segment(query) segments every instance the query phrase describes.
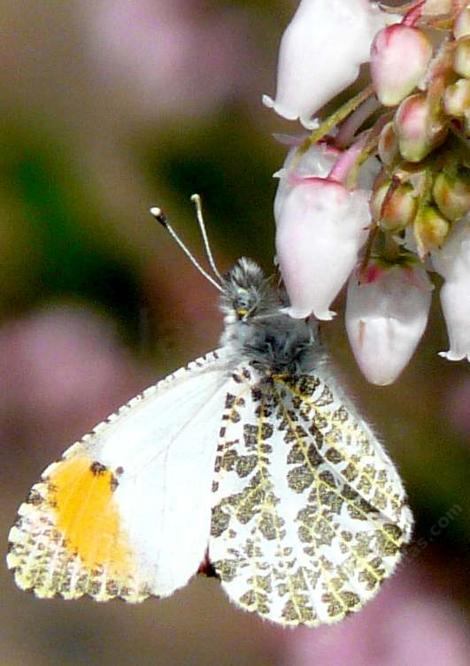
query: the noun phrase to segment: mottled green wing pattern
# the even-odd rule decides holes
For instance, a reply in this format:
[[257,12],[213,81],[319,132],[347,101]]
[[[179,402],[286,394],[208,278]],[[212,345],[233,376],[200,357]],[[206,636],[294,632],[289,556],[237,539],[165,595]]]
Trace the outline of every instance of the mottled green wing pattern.
[[216,463],[209,557],[229,597],[239,606],[283,625],[315,625],[338,621],[350,612],[359,610],[377,591],[382,581],[391,574],[400,559],[402,547],[409,541],[413,522],[401,481],[391,461],[370,429],[320,376],[304,375],[296,377],[276,376],[263,380],[254,366],[246,365],[235,371],[227,394]]

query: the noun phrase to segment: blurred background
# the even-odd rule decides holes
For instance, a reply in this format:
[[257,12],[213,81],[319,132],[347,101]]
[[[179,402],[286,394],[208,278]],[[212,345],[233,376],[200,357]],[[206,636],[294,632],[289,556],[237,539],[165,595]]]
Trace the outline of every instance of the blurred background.
[[[150,205],[161,205],[196,254],[202,253],[189,195],[201,193],[215,255],[223,271],[240,255],[253,256],[269,273],[273,257],[272,174],[282,163],[286,149],[272,140],[273,131],[298,132],[261,106],[261,93],[274,93],[278,41],[297,3],[293,0],[75,0],[41,3],[32,0],[0,1],[1,22],[0,115],[0,512],[3,549],[19,503],[45,466],[69,444],[145,386],[217,345],[221,326],[215,290],[199,275],[147,212]],[[234,609],[213,580],[196,579],[170,599],[133,607],[118,603],[39,601],[17,590],[4,565],[0,570],[0,662],[2,666],[117,665],[349,666],[468,665],[470,661],[469,606],[470,598],[470,370],[467,363],[451,364],[436,355],[448,345],[436,300],[428,332],[410,366],[393,386],[382,388],[368,386],[355,367],[345,336],[341,314],[323,329],[339,371],[363,413],[381,434],[404,477],[417,519],[416,538],[398,573],[364,611],[336,626],[324,629],[284,631]]]

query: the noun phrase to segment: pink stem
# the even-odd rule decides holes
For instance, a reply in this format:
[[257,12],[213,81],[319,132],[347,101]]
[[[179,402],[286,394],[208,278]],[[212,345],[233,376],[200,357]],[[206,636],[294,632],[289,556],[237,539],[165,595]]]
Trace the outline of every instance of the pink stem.
[[328,179],[334,180],[340,183],[345,184],[348,178],[350,172],[354,167],[360,154],[361,154],[367,139],[367,133],[364,133],[349,149],[343,152],[332,168],[328,175]]
[[420,0],[404,17],[402,21],[402,25],[407,25],[405,26],[413,27],[416,23],[422,16],[422,12],[423,8],[426,3],[426,0]]
[[344,148],[352,142],[356,132],[367,119],[379,108],[380,104],[375,96],[371,96],[356,109],[347,119],[342,125],[335,140],[336,145],[340,148]]

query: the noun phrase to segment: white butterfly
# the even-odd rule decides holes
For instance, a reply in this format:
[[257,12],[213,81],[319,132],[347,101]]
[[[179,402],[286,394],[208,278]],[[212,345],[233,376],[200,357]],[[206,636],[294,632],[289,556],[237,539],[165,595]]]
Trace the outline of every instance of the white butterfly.
[[[135,603],[151,595],[163,597],[184,585],[196,572],[215,573],[234,604],[283,625],[315,625],[337,621],[359,608],[376,593],[382,581],[392,573],[411,534],[412,519],[401,480],[382,446],[336,385],[313,329],[305,320],[294,320],[282,312],[283,298],[253,261],[242,258],[226,277],[220,279],[225,326],[221,348],[197,360],[137,396],[64,453],[63,458],[48,467],[19,510],[18,521],[11,530],[8,563],[20,588],[33,590],[39,598],[60,595],[68,600],[87,594],[101,602],[118,596]],[[154,214],[168,227],[159,209]]]

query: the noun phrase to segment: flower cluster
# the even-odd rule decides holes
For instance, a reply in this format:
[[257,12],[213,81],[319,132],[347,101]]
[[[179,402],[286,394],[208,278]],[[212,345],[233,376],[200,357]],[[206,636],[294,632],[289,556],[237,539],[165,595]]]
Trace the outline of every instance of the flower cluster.
[[[264,96],[263,102],[289,121],[298,119],[311,133],[290,139],[291,147],[282,169],[275,174],[280,179],[274,207],[276,223],[276,246],[279,265],[290,300],[289,315],[298,318],[312,315],[325,321],[333,316],[330,306],[348,279],[346,327],[356,360],[367,380],[377,384],[393,383],[411,357],[426,327],[433,288],[430,273],[437,272],[444,280],[440,295],[450,343],[449,351],[441,354],[451,360],[470,359],[470,5],[465,0],[416,0],[393,8],[363,0],[302,0],[281,41],[276,98]],[[319,109],[356,80],[361,63],[369,62],[370,83],[327,117],[314,118]]]

